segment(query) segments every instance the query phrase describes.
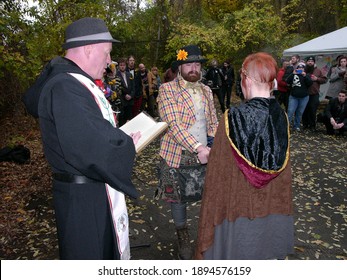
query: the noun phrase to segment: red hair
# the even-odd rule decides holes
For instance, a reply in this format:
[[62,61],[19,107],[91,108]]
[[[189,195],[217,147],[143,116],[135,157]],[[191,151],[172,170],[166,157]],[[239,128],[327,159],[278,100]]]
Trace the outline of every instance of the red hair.
[[278,68],[276,60],[269,54],[264,52],[259,52],[247,56],[242,65],[241,75],[243,78],[248,77],[255,82],[261,83],[265,83],[269,84],[270,88],[272,88],[273,82],[277,75]]

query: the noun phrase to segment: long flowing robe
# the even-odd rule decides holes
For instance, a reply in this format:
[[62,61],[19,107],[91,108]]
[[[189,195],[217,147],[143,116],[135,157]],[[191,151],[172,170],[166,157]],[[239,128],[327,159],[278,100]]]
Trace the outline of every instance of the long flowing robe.
[[287,117],[275,99],[255,98],[238,107],[232,108],[224,114],[220,122],[209,158],[204,190],[200,214],[196,255],[196,259],[282,259],[293,252],[294,236],[294,228],[292,212],[292,189],[291,169],[289,157],[289,134]]
[[115,227],[111,219],[109,202],[106,190],[105,183],[116,190],[134,198],[138,195],[131,179],[135,155],[135,149],[132,138],[113,126],[109,121],[104,118],[92,93],[76,79],[68,73],[78,73],[93,80],[74,63],[67,59],[58,57],[52,60],[46,67],[36,82],[26,93],[24,101],[29,112],[39,118],[44,152],[53,172],[80,175],[93,179],[98,183],[77,184],[61,182],[53,179],[53,196],[59,244],[60,258],[65,259],[105,259],[120,258],[118,251],[119,242],[115,236]]

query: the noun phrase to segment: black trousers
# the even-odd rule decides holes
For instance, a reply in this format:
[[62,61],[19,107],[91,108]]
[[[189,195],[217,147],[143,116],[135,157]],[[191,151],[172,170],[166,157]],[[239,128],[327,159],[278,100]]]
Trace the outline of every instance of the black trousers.
[[56,221],[59,247],[60,259],[67,260],[108,260],[121,259],[117,248],[118,244],[115,237],[112,219],[108,200],[106,192],[106,188],[104,184],[78,184],[66,183],[53,180],[53,197]]
[[225,104],[224,99],[225,101],[225,95],[223,95],[223,93],[221,89],[222,88],[214,88],[212,89],[213,95],[214,93],[217,97],[222,111],[224,114],[225,108]]
[[278,93],[275,97],[277,101],[278,101],[281,106],[282,103],[285,107],[285,111],[287,112],[288,110],[289,94],[288,90],[287,92],[278,91]]
[[316,120],[317,110],[319,106],[319,94],[315,94],[317,95],[311,95],[309,96],[309,100],[306,107],[302,117],[303,126],[306,128],[316,128]]
[[231,101],[232,85],[223,85],[221,89],[221,97],[223,101],[223,104],[226,96],[226,107],[224,108],[228,109],[230,106]]
[[123,106],[122,113],[120,114],[119,125],[120,126],[121,126],[127,122],[127,121],[132,119],[132,111],[133,105],[129,105],[127,106]]
[[[328,135],[333,135],[335,134],[335,130],[334,129],[330,122],[330,119],[326,116],[324,115],[323,119],[322,120],[322,121],[324,124],[326,128],[326,131]],[[347,127],[345,124],[343,127],[336,131],[340,134],[342,134],[347,131]]]

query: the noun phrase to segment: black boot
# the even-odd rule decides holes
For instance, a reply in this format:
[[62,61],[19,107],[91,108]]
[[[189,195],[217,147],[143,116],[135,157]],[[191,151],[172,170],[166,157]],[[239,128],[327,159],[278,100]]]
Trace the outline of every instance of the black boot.
[[176,228],[178,240],[178,254],[180,259],[183,260],[188,260],[192,259],[192,251],[189,235],[188,228],[185,224],[185,226],[179,227]]

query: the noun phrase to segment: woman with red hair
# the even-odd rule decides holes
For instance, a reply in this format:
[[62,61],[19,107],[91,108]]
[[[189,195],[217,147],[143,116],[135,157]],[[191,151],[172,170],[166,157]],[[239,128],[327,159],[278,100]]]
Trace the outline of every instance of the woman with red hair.
[[243,63],[241,71],[241,84],[246,102],[236,107],[232,107],[226,111],[220,122],[209,157],[200,215],[196,259],[283,259],[289,254],[293,253],[294,243],[294,226],[292,212],[291,168],[289,158],[289,126],[286,113],[272,95],[273,83],[277,73],[277,64],[273,57],[266,53],[256,53],[248,56]]

